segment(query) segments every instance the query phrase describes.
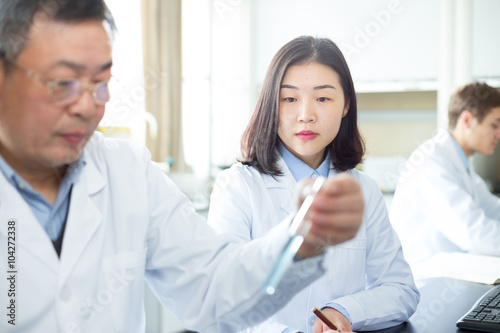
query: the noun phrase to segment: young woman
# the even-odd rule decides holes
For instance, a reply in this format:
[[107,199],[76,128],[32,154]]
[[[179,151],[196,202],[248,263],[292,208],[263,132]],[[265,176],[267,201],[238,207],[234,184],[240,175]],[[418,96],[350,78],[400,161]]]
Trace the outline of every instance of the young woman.
[[242,139],[242,160],[218,176],[212,195],[208,221],[215,228],[232,234],[244,241],[259,238],[294,212],[296,201],[293,194],[298,181],[315,176],[334,177],[340,173],[347,173],[358,181],[362,189],[365,204],[363,222],[356,237],[349,241],[327,249],[323,264],[326,274],[298,294],[273,317],[251,331],[256,332],[323,332],[329,329],[310,312],[313,307],[321,308],[341,331],[382,329],[406,321],[415,311],[419,297],[409,266],[403,257],[400,243],[389,221],[384,200],[375,181],[354,168],[363,158],[364,144],[357,127],[357,108],[353,82],[346,61],[337,46],[330,40],[303,36],[290,41],[276,54],[268,70],[257,105]]

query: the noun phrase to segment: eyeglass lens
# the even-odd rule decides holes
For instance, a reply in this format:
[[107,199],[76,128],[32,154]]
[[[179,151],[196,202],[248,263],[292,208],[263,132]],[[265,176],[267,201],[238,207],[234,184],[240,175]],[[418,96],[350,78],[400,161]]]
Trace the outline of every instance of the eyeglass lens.
[[98,104],[104,104],[110,100],[110,94],[107,82],[100,82],[95,87],[93,93],[94,101]]
[[[74,102],[80,95],[84,90],[80,81],[76,80],[62,80],[58,81],[55,81],[51,88],[52,92],[52,97],[53,101],[62,104]],[[93,99],[96,104],[102,105],[109,101],[110,95],[107,82],[99,82],[95,86],[91,86],[92,95]]]

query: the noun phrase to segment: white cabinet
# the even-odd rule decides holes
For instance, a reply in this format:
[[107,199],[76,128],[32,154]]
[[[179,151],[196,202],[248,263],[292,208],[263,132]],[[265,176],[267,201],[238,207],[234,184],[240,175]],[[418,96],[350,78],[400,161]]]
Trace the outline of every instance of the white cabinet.
[[472,71],[474,79],[488,79],[496,82],[495,85],[500,86],[498,82],[500,79],[500,21],[497,17],[500,13],[500,1],[496,0],[473,0],[472,23]]
[[[395,82],[410,84],[409,89],[418,89],[414,82],[436,82],[438,76],[439,50],[439,1],[433,0],[408,1],[386,0],[355,1],[345,0],[314,0],[310,1],[296,0],[255,0],[254,5],[253,20],[252,59],[254,59],[252,66],[257,72],[257,85],[262,82],[269,63],[277,50],[287,42],[300,35],[310,35],[330,38],[340,47],[346,57],[356,84],[367,85],[375,82],[388,84]],[[430,89],[436,89],[435,83]]]
[[[439,60],[442,17],[441,10],[452,10],[450,23],[459,29],[461,24],[456,3],[451,6],[441,6],[442,1],[430,0],[413,1],[409,0],[313,0],[309,1],[297,0],[253,0],[252,29],[251,67],[255,72],[256,86],[261,84],[268,66],[274,54],[287,42],[300,35],[310,35],[330,38],[339,45],[347,59],[358,91],[436,90],[439,74]],[[470,49],[471,73],[472,79],[487,79],[492,85],[500,85],[500,44],[499,40],[500,24],[498,17],[500,10],[500,0],[466,0],[471,2],[470,9],[471,31],[455,35],[451,45],[461,43],[460,39],[471,38]]]

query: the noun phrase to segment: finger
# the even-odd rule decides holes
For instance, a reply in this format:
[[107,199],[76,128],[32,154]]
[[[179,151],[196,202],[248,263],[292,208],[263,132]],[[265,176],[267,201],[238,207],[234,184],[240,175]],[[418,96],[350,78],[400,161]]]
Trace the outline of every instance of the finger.
[[309,245],[309,242],[315,243],[322,246],[335,245],[353,238],[355,237],[357,233],[362,220],[362,214],[351,214],[347,213],[345,214],[339,214],[336,218],[335,224],[329,224],[326,219],[323,225],[316,223],[311,224],[311,226],[306,237],[306,241]]
[[318,209],[327,211],[344,210],[364,210],[364,202],[360,186],[355,180],[348,176],[344,176],[342,180],[348,181],[349,185],[345,184],[341,186],[338,186],[334,183],[335,179],[328,181],[321,189],[316,196],[312,204],[312,209]]
[[[359,183],[347,174],[343,173],[338,175],[333,178],[326,179],[319,192],[323,195],[332,196],[343,194],[360,192],[360,187]],[[304,200],[306,196],[310,194],[313,185],[316,179],[309,178],[301,181],[298,185],[298,200],[300,201]]]
[[326,213],[316,210],[311,210],[308,216],[308,220],[312,222],[311,226],[313,229],[326,230],[348,230],[352,228],[356,228],[361,222],[363,218],[363,210],[352,210],[338,211],[334,213]]
[[364,201],[361,192],[355,192],[333,195],[324,192],[318,194],[313,202],[311,206],[311,210],[317,210],[326,212],[345,211],[362,211],[364,208]]
[[313,327],[313,333],[321,333],[329,331],[329,327],[324,323],[321,320],[317,319],[316,319],[314,324]]
[[313,333],[319,333],[323,332],[322,326],[321,323],[318,322],[318,320],[316,320],[313,326]]
[[334,177],[327,179],[323,185],[322,190],[332,194],[346,193],[351,192],[356,192],[360,190],[360,186],[358,182],[351,176],[345,173],[342,173]]

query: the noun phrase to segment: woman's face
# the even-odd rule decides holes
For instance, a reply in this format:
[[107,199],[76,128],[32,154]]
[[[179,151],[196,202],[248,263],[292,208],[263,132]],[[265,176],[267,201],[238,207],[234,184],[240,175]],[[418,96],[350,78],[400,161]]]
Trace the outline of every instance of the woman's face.
[[347,115],[348,107],[345,102],[343,90],[337,73],[328,66],[313,62],[291,66],[285,74],[280,88],[279,121],[278,134],[285,147],[298,158],[315,169],[322,163],[326,146],[334,140],[338,133],[343,115]]

